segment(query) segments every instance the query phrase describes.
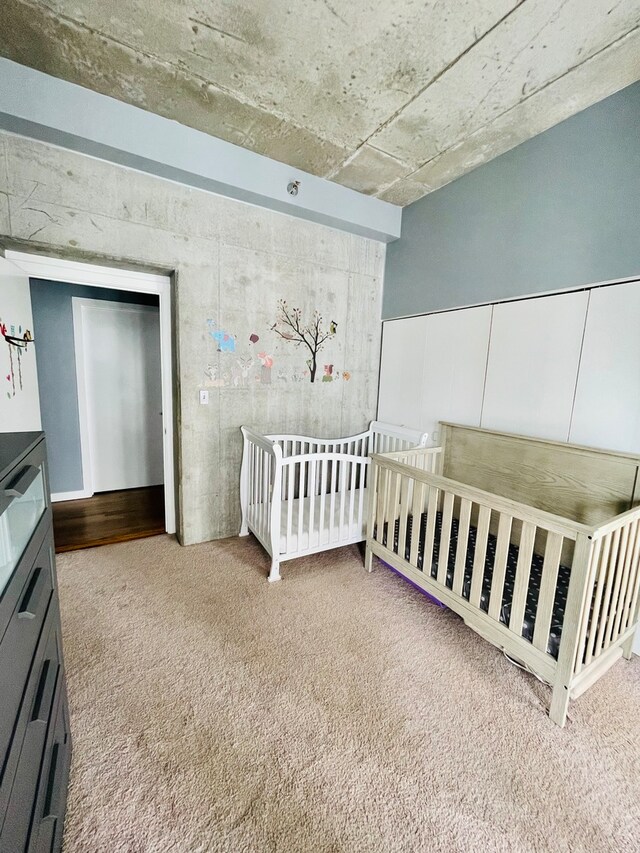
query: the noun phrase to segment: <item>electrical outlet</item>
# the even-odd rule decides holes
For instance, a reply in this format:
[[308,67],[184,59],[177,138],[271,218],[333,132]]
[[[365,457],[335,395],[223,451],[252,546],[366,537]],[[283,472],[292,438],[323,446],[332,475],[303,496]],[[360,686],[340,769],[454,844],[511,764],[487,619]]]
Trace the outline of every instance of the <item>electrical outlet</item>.
[[199,401],[201,405],[208,405],[209,401],[209,391],[206,389],[200,389],[199,394]]

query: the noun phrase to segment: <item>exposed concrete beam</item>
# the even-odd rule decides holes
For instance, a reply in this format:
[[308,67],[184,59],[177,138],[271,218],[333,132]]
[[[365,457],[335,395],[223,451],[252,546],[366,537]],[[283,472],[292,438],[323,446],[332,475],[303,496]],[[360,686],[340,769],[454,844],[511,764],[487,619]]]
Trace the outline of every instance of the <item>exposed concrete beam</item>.
[[[400,237],[401,208],[291,167],[128,104],[4,59],[0,59],[0,129],[43,141],[183,184],[385,242]],[[289,196],[286,189],[292,178],[301,181],[298,197]]]

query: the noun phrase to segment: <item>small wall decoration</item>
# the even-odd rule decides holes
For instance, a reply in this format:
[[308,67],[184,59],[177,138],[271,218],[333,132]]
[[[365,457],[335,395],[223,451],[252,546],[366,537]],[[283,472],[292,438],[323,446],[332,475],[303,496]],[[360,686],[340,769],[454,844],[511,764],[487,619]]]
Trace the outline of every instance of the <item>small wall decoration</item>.
[[303,320],[301,309],[297,308],[290,308],[285,300],[281,299],[278,303],[278,309],[276,320],[271,329],[284,340],[292,342],[296,347],[303,343],[309,352],[309,357],[306,361],[309,370],[310,382],[314,384],[317,370],[317,356],[326,341],[334,337],[337,330],[337,324],[332,320],[328,331],[323,331],[323,316],[316,310],[308,324]]
[[208,319],[207,322],[210,336],[217,342],[217,348],[219,352],[230,352],[232,353],[236,351],[236,340],[234,336],[222,329],[218,328],[217,324],[213,319]]
[[30,330],[26,329],[22,332],[22,326],[18,325],[17,331],[15,325],[8,326],[4,323],[0,322],[0,332],[8,346],[9,354],[10,371],[6,376],[6,380],[11,383],[11,390],[7,390],[7,398],[15,397],[16,393],[16,376],[15,371],[17,366],[19,391],[23,391],[22,365],[21,363],[23,355],[27,350],[29,344],[34,343],[34,339]]
[[[322,316],[316,311],[307,325],[303,322],[301,309],[290,309],[285,300],[279,300],[276,322],[269,328],[285,341],[305,345],[305,359],[298,367],[281,363],[278,353],[274,356],[266,348],[258,333],[242,329],[233,335],[211,318],[206,320],[208,334],[215,344],[217,353],[221,354],[219,361],[211,362],[205,366],[202,387],[243,390],[272,387],[273,384],[280,384],[293,391],[298,384],[317,381],[317,357],[326,341],[334,337],[337,332],[337,322],[330,321],[328,332],[324,327]],[[334,364],[323,364],[321,382],[350,381],[351,373],[337,369]],[[260,349],[256,345],[260,341]]]

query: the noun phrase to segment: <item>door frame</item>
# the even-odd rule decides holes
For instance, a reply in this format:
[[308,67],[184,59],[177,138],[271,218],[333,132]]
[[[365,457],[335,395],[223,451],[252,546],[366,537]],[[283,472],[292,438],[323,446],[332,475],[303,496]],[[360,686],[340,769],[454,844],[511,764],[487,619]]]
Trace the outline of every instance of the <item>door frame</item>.
[[[7,250],[4,255],[30,277],[56,282],[86,285],[116,290],[158,295],[159,302],[163,429],[163,466],[165,505],[165,526],[167,533],[176,533],[176,507],[173,387],[172,297],[171,276],[108,267],[27,253]],[[86,491],[87,481],[86,476],[90,477],[90,467],[86,467],[85,447],[87,438],[83,441],[81,437],[82,451],[83,484]],[[84,492],[60,496],[68,499],[84,497]]]

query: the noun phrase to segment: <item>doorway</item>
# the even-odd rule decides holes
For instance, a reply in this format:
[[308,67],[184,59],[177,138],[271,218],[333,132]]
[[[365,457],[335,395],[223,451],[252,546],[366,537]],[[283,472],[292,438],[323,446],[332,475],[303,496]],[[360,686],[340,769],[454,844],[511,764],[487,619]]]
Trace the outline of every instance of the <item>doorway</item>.
[[[6,255],[30,276],[35,325],[39,316],[37,288],[45,286],[58,304],[66,294],[65,315],[41,316],[41,342],[48,336],[50,355],[43,361],[40,387],[43,426],[48,436],[56,550],[61,551],[175,531],[172,382],[171,377],[171,301],[170,278],[14,253]],[[48,393],[68,420],[62,449],[52,428],[47,431],[47,408],[43,397]],[[67,399],[67,405],[61,406],[54,389],[58,383]],[[77,432],[77,448],[68,449],[74,425]],[[70,385],[74,395],[73,405],[68,405]]]

